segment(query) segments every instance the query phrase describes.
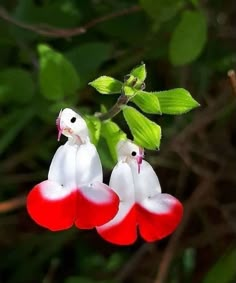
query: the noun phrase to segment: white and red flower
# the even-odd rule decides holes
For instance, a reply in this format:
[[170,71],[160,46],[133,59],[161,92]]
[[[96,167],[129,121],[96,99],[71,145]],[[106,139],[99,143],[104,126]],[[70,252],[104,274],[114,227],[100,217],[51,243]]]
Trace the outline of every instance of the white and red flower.
[[120,199],[119,211],[113,219],[107,223],[101,226],[96,228],[101,237],[112,243],[120,245],[128,245],[134,243],[137,238],[137,229],[145,240],[149,242],[159,240],[167,236],[175,230],[180,222],[183,212],[182,204],[175,198],[168,194],[161,193],[161,188],[158,178],[150,164],[143,160],[143,150],[129,140],[118,143],[118,163],[113,170],[111,177],[109,186],[117,193]]
[[40,225],[53,231],[61,230],[70,228],[74,223],[78,228],[85,229],[89,229],[104,224],[113,218],[118,211],[119,199],[116,193],[110,188],[102,182],[102,166],[95,146],[90,142],[86,122],[76,113],[70,109],[64,109],[59,115],[56,122],[58,130],[58,140],[62,134],[67,136],[68,140],[64,145],[59,147],[55,154],[51,163],[48,175],[48,180],[42,182],[36,185],[29,193],[27,199],[27,210],[32,219]]

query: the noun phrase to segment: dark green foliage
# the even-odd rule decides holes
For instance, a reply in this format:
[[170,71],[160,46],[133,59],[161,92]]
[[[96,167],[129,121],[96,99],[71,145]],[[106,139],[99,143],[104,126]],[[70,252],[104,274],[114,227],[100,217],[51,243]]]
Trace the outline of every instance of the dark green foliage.
[[[104,168],[104,181],[108,183],[111,170],[116,162],[115,146],[118,140],[127,137],[146,147],[146,158],[152,165],[159,177],[163,192],[173,194],[186,204],[184,226],[176,236],[176,245],[166,254],[174,257],[167,270],[166,283],[234,283],[236,278],[235,259],[235,205],[236,131],[235,124],[236,103],[226,76],[228,70],[235,68],[236,57],[235,30],[235,1],[161,0],[83,1],[69,0],[27,0],[13,1],[1,0],[0,15],[0,262],[0,283],[126,283],[152,283],[161,269],[162,260],[171,238],[152,244],[144,244],[141,240],[131,247],[114,246],[105,242],[93,231],[79,231],[74,228],[63,232],[53,233],[37,226],[27,215],[23,198],[35,184],[47,178],[48,168],[52,157],[60,144],[56,140],[55,120],[61,108],[71,107],[85,116],[90,131],[91,139],[97,146]],[[129,97],[128,105],[112,120],[100,121],[93,113],[109,111],[122,92]],[[163,136],[159,153],[155,151],[160,145],[161,130]],[[97,84],[104,75],[102,85]],[[181,116],[174,116],[195,109]],[[90,86],[107,95],[102,95]]]

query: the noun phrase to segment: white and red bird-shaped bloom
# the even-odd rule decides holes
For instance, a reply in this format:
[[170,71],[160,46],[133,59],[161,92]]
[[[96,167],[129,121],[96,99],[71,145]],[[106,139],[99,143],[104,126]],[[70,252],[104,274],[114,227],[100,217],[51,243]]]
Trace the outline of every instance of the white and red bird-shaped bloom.
[[109,222],[101,226],[96,228],[101,237],[114,244],[123,245],[128,245],[134,243],[137,238],[137,227],[143,239],[149,242],[155,241],[163,238],[173,232],[177,227],[182,217],[183,211],[182,204],[175,198],[169,194],[161,193],[161,188],[158,178],[150,164],[143,160],[144,154],[144,150],[128,140],[119,142],[117,147],[118,157],[118,162],[112,172],[109,186],[117,193],[120,199],[119,211],[115,217]]
[[53,231],[61,230],[70,228],[74,223],[76,227],[83,229],[89,229],[104,224],[113,218],[118,211],[119,201],[117,194],[102,182],[103,177],[100,159],[95,146],[90,142],[87,125],[82,117],[70,109],[66,108],[59,115],[56,121],[58,132],[58,141],[63,133],[69,140],[63,145],[59,147],[54,156],[51,163],[48,175],[48,180],[42,182],[36,185],[29,193],[27,199],[27,209],[29,214],[34,221],[40,225]]

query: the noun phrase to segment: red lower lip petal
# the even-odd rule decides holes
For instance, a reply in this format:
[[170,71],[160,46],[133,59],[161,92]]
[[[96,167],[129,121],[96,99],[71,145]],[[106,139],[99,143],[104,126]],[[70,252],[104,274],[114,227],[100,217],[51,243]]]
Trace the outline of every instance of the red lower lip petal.
[[68,195],[54,200],[50,200],[42,194],[42,187],[47,185],[47,189],[53,193],[54,190],[57,190],[58,184],[49,180],[42,182],[35,186],[30,192],[27,197],[27,209],[29,214],[34,221],[39,225],[43,227],[47,228],[52,231],[56,231],[68,229],[73,225],[76,214],[76,207],[77,193],[75,192],[68,193]]

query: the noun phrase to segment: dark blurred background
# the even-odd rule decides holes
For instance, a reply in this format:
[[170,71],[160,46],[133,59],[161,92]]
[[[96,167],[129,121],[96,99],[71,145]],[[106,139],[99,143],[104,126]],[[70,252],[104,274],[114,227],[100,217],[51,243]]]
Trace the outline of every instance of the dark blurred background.
[[[0,283],[113,283],[117,282],[140,283],[236,283],[236,249],[235,245],[236,217],[236,79],[232,70],[236,67],[236,5],[234,0],[121,0],[64,0],[0,0],[0,199]],[[160,179],[163,191],[177,196],[185,205],[185,214],[181,225],[173,235],[159,242],[148,244],[140,240],[131,247],[118,247],[105,242],[93,231],[80,231],[73,229],[63,232],[53,233],[39,227],[28,216],[25,207],[25,196],[35,184],[45,179],[51,159],[57,147],[55,119],[60,109],[66,106],[91,114],[99,110],[102,103],[108,108],[116,101],[117,96],[102,96],[88,86],[88,82],[103,74],[110,75],[122,80],[124,75],[143,60],[146,64],[148,75],[146,84],[148,90],[162,90],[180,87],[185,87],[202,106],[184,115],[153,117],[162,127],[163,134],[160,152],[147,151],[146,157],[155,169]],[[76,69],[78,78],[75,92],[54,97],[41,89],[39,55],[37,49],[38,44],[47,44],[65,56]],[[101,157],[105,168],[105,180],[108,181],[113,164],[103,142],[100,146]],[[48,86],[61,87],[61,77],[50,71],[48,79]],[[114,118],[123,130],[128,130],[121,115]]]

